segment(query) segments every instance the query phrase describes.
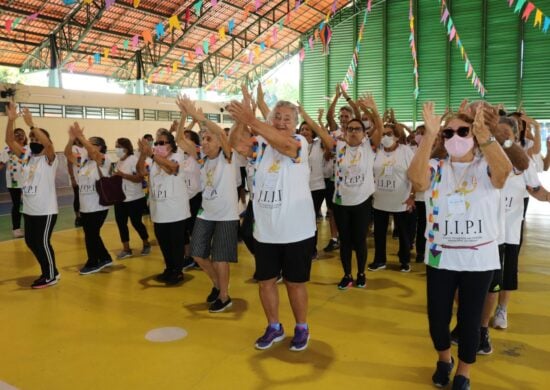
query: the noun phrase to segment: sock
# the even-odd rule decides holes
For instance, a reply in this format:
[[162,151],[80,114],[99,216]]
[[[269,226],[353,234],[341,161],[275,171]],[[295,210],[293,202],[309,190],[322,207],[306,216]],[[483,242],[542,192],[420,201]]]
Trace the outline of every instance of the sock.
[[279,323],[269,323],[269,327],[278,331],[281,329],[281,324]]
[[299,328],[307,330],[308,328],[308,324],[306,323],[296,323],[296,328]]

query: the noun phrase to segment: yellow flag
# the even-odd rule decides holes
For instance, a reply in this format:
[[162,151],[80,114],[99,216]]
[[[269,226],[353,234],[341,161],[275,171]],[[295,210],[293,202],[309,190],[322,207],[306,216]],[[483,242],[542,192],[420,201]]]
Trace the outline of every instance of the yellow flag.
[[84,0],[83,2],[86,4],[91,4],[93,0]]
[[542,18],[543,14],[541,10],[539,9],[537,9],[535,18],[534,23],[534,27],[537,27],[537,25],[542,26]]
[[181,26],[179,21],[177,15],[174,15],[169,18],[169,24],[170,32],[172,32],[173,28],[180,29],[181,29]]
[[108,58],[109,56],[110,49],[108,48],[104,48],[103,52],[104,54],[104,58]]
[[221,40],[225,40],[226,37],[225,32],[225,26],[223,26],[219,29],[218,33],[220,41]]
[[330,19],[331,12],[330,9],[327,13],[326,17],[325,18],[325,23],[328,23]]
[[172,65],[172,72],[175,73],[177,72],[178,68],[178,62],[176,61],[174,61]]
[[140,3],[140,0],[133,0],[133,4],[134,8],[138,8]]
[[258,58],[259,58],[261,54],[260,49],[259,45],[258,47],[257,45],[254,50],[255,57]]

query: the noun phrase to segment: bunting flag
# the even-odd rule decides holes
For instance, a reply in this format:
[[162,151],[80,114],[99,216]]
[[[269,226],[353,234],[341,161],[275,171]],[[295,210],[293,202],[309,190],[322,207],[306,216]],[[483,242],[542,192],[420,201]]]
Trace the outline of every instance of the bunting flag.
[[415,28],[414,19],[415,21],[413,10],[413,0],[409,0],[410,4],[409,5],[409,17],[410,31],[410,35],[409,39],[413,62],[414,67],[413,72],[415,80],[415,86],[414,93],[415,101],[419,96],[419,79],[418,66],[416,45],[415,38]]
[[210,36],[209,40],[209,44],[210,46],[214,46],[216,44],[217,40],[216,36],[213,32]]
[[90,69],[93,65],[93,61],[92,56],[88,56],[88,66]]
[[105,0],[105,9],[107,10],[114,4],[116,0]]
[[173,61],[172,66],[172,72],[175,73],[177,72],[178,68],[178,63],[177,61]]
[[202,45],[204,54],[206,54],[206,56],[209,52],[209,42],[206,40],[204,40]]
[[134,8],[138,8],[140,3],[140,0],[133,0],[133,6]]
[[180,23],[177,15],[173,15],[168,19],[170,32],[172,33],[172,32],[174,28],[179,30],[181,29],[181,25]]
[[305,51],[303,47],[302,47],[299,52],[299,61],[302,62],[304,61],[305,57]]
[[228,31],[229,35],[232,35],[235,25],[235,21],[234,19],[230,19],[228,23]]
[[129,46],[129,42],[130,41],[126,40],[123,42],[123,46],[124,50],[128,50]]
[[91,5],[93,1],[94,0],[84,0],[83,3],[86,4]]
[[8,33],[11,33],[12,31],[13,20],[11,19],[7,19],[5,22],[5,28]]
[[256,13],[259,9],[259,7],[260,9],[262,4],[261,0],[255,0],[255,7]]
[[224,41],[226,40],[225,27],[226,26],[222,26],[222,28],[221,26],[218,32],[219,39]]
[[203,5],[203,0],[198,0],[193,6],[195,13],[197,17],[200,16],[202,7]]
[[[528,21],[535,10],[534,15],[533,27],[538,28],[542,30],[542,32],[547,33],[550,26],[550,17],[545,15],[541,9],[536,6],[533,2],[527,2],[527,0],[517,0],[516,5],[513,12],[519,14],[521,18],[524,22],[528,22]],[[509,7],[513,7],[512,6],[516,0],[508,0]]]
[[213,8],[217,6],[218,2],[217,0],[211,0],[211,7]]
[[160,39],[163,35],[164,37],[165,32],[164,30],[164,26],[162,22],[161,22],[156,25],[156,33],[157,39]]
[[100,53],[95,53],[94,56],[94,63],[96,64],[100,64],[101,62],[101,57]]
[[108,59],[107,58],[109,57],[110,49],[108,48],[104,48],[103,51],[104,58]]
[[148,30],[143,30],[142,32],[142,36],[145,43],[153,43],[152,35],[150,31]]
[[27,20],[32,21],[37,20],[39,15],[39,14],[40,13],[36,12],[32,14],[27,17]]
[[[449,37],[449,41],[455,40],[456,44],[460,51],[462,59],[465,61],[465,70],[467,79],[471,79],[471,82],[482,97],[484,97],[486,90],[484,86],[472,65],[470,60],[464,47],[460,39],[459,34],[453,21],[451,13],[447,7],[446,0],[441,0],[442,8],[441,12],[442,14],[441,21],[445,28],[446,27],[447,34]],[[442,17],[445,15],[449,15],[447,18]]]
[[67,64],[67,69],[70,73],[74,73],[76,67],[74,62],[72,62]]
[[185,62],[185,57],[186,56],[182,55],[180,61],[182,65],[183,66],[184,66],[186,61]]
[[64,5],[68,6],[71,5],[75,4],[78,1],[76,0],[63,0]]
[[363,36],[364,29],[367,21],[368,13],[370,12],[368,6],[364,13],[363,20],[361,26],[359,30],[357,41],[352,58],[352,59],[345,76],[343,82],[340,84],[343,90],[346,91],[349,89],[349,86],[353,81],[358,65],[359,56],[360,48]]
[[138,47],[139,41],[139,37],[138,35],[134,35],[132,38],[132,50],[134,50]]
[[118,53],[118,47],[115,45],[114,44],[111,48],[111,50],[110,50],[112,55],[117,55]]

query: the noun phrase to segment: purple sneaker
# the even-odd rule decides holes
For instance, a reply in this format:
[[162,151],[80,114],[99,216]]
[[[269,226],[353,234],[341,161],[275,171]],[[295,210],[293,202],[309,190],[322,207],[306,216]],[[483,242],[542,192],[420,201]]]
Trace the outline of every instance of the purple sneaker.
[[281,323],[279,331],[278,330],[268,325],[264,334],[259,338],[257,340],[255,344],[256,349],[263,350],[270,348],[273,344],[273,343],[282,341],[285,337],[284,329]]
[[294,336],[291,342],[290,350],[293,351],[302,351],[306,349],[308,345],[309,337],[309,329],[307,328],[299,327],[295,327],[295,331]]

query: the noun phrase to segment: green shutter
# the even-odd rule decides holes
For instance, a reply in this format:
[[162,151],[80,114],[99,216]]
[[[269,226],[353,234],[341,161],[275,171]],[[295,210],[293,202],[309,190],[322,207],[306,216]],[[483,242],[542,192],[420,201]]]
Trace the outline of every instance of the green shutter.
[[[482,20],[483,22],[482,0],[471,1],[453,1],[449,8],[454,24],[459,35],[465,50],[474,69],[480,78],[482,77]],[[467,80],[467,74],[465,71],[465,62],[462,58],[454,39],[451,45],[450,76],[451,85],[450,88],[450,106],[454,111],[459,107],[463,99],[474,100],[478,100],[482,98],[472,84],[473,77]],[[447,33],[442,24],[440,33],[446,35]]]
[[[528,115],[537,118],[550,118],[550,102],[548,98],[550,91],[550,34],[543,33],[538,27],[534,29],[533,25],[536,9],[531,15],[528,21],[524,25],[524,58],[522,87],[523,107]],[[544,12],[550,12],[550,0],[538,0],[535,4]]]
[[[379,110],[383,110],[384,98],[383,94],[384,88],[383,82],[384,80],[384,63],[383,40],[383,8],[382,4],[373,5],[372,10],[368,16],[364,31],[359,54],[358,67],[356,77],[358,78],[357,83],[358,94],[367,93],[367,92],[372,94],[378,106]],[[358,27],[359,29],[363,16],[363,12],[357,16],[358,20]]]
[[322,46],[320,42],[314,43],[314,50],[310,50],[306,51],[306,56],[301,65],[301,101],[307,113],[313,118],[317,118],[317,110],[320,108],[327,108],[327,102],[324,98],[326,94],[326,87],[328,75],[327,70],[327,56],[322,53]]
[[439,4],[432,0],[418,0],[418,14],[416,20],[415,27],[417,34],[417,44],[419,71],[419,95],[417,107],[417,121],[423,121],[422,114],[422,104],[427,101],[431,101],[435,103],[436,112],[442,113],[448,104],[447,99],[447,54],[448,40],[443,26],[440,20],[441,17]]
[[409,0],[393,0],[387,3],[387,13],[388,17],[386,29],[387,33],[387,65],[386,69],[387,83],[386,108],[394,108],[397,121],[411,121],[413,117],[414,97],[414,86],[413,63],[411,52],[409,45],[409,37],[410,33],[408,16],[409,12]]
[[488,4],[486,56],[485,80],[484,80],[487,91],[485,99],[493,104],[503,103],[505,108],[509,110],[517,107],[517,87],[520,65],[520,21],[517,15],[508,8],[508,4],[500,0],[487,0]]

